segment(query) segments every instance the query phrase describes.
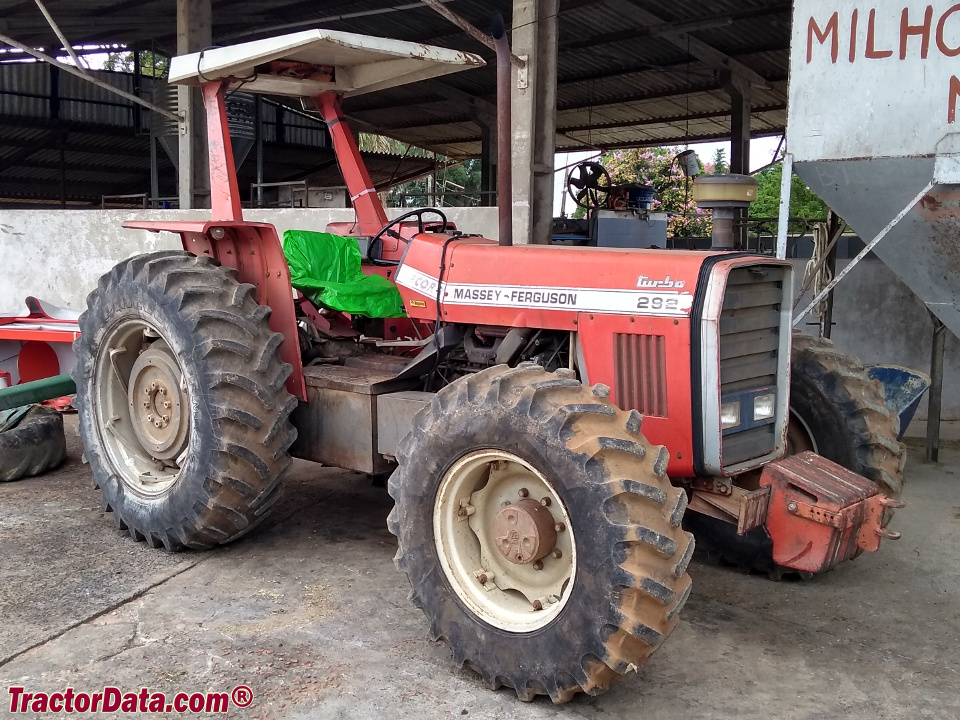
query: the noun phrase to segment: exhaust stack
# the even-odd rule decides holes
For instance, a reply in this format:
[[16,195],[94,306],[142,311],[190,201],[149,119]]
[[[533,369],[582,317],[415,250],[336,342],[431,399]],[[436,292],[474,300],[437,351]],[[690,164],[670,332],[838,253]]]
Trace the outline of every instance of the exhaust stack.
[[499,245],[504,246],[512,245],[512,135],[511,106],[511,52],[502,15],[496,12],[491,20],[491,33],[495,43],[497,67],[497,130],[498,164],[497,198],[499,221]]

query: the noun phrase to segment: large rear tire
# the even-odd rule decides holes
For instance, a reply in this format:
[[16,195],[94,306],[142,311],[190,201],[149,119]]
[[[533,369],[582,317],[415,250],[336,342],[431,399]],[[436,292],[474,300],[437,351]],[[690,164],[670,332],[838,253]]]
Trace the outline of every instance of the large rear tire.
[[[664,447],[650,446],[640,432],[640,414],[617,409],[609,400],[607,386],[583,387],[568,370],[551,373],[528,363],[513,369],[499,365],[450,384],[414,418],[414,427],[398,448],[399,467],[388,483],[396,503],[388,525],[399,541],[396,563],[412,584],[411,600],[427,614],[433,638],[446,638],[456,662],[474,668],[489,687],[511,686],[523,701],[545,693],[558,704],[580,692],[600,693],[629,671],[638,669],[673,629],[691,588],[686,570],[693,548],[693,537],[679,528],[686,505],[686,493],[671,486],[665,472],[669,456]],[[518,512],[546,518],[541,535],[498,533],[497,519],[516,524]]]
[[903,489],[903,470],[906,459],[906,448],[897,439],[899,432],[899,416],[884,404],[884,393],[882,385],[868,376],[864,367],[857,358],[837,351],[832,342],[795,331],[793,335],[789,440],[795,452],[809,449],[875,482],[882,493],[898,499]]
[[44,473],[60,465],[66,457],[66,448],[62,417],[57,411],[35,404],[16,426],[0,434],[0,481],[11,481]]
[[104,509],[114,512],[116,525],[137,540],[172,550],[204,549],[236,539],[263,521],[280,495],[280,479],[291,463],[287,450],[297,434],[287,419],[297,402],[284,388],[291,369],[276,353],[282,337],[268,327],[269,308],[256,304],[252,285],[238,283],[234,272],[207,259],[182,252],[161,252],[134,257],[113,267],[87,299],[87,309],[80,318],[81,337],[75,342],[77,399],[81,435],[96,486],[102,490]]

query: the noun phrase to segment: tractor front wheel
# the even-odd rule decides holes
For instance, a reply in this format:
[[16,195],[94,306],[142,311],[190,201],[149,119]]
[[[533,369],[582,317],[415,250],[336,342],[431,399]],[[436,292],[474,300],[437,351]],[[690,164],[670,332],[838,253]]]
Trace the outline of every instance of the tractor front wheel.
[[296,435],[287,418],[297,402],[284,388],[292,368],[280,360],[277,349],[283,337],[268,328],[269,308],[258,305],[252,295],[253,285],[237,283],[234,272],[207,259],[178,251],[140,255],[116,265],[87,299],[87,309],[80,318],[81,336],[75,343],[77,362],[75,372],[81,436],[96,486],[102,491],[104,509],[113,511],[117,527],[154,547],[203,549],[234,540],[264,520],[279,496],[281,477],[291,463],[287,450]]
[[457,663],[475,669],[489,687],[511,686],[523,701],[545,693],[555,702],[565,702],[581,691],[595,694],[643,663],[675,626],[691,586],[686,570],[693,548],[693,538],[680,528],[687,497],[666,478],[667,453],[663,447],[650,446],[640,433],[640,414],[619,410],[609,400],[606,386],[585,387],[567,371],[551,373],[529,363],[513,369],[501,365],[451,383],[414,419],[414,427],[398,448],[399,468],[388,481],[396,504],[388,524],[400,542],[396,562],[412,582],[411,600],[427,614],[433,638],[446,638]]

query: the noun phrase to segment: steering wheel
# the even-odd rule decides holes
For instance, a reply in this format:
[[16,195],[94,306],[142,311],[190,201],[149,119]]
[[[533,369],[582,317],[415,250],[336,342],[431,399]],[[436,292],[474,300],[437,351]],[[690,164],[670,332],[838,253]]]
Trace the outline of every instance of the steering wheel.
[[446,232],[448,221],[446,216],[441,210],[434,208],[421,208],[403,214],[389,222],[372,238],[367,250],[367,260],[374,265],[383,266],[393,266],[400,265],[399,261],[386,261],[374,258],[374,248],[378,245],[382,245],[383,236],[388,235],[407,244],[408,240],[393,228],[411,217],[416,217],[418,222],[418,233],[424,233],[423,215],[429,213],[437,215],[443,221],[439,232]]
[[608,197],[612,184],[610,176],[606,169],[598,162],[584,161],[574,166],[570,171],[567,177],[567,190],[570,196],[578,206],[589,210],[606,206]]

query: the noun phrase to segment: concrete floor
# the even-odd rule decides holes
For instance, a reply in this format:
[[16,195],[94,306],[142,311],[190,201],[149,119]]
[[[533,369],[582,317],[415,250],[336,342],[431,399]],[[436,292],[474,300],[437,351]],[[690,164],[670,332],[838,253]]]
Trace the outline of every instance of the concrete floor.
[[0,716],[9,711],[8,686],[24,686],[30,691],[98,691],[108,684],[134,691],[144,686],[169,693],[251,687],[256,699],[248,709],[230,709],[231,718],[598,718],[870,718],[957,718],[960,696],[960,450],[945,448],[936,467],[913,462],[907,467],[906,507],[893,522],[905,537],[813,581],[774,582],[695,559],[690,568],[695,587],[677,630],[645,667],[606,694],[555,707],[545,698],[526,705],[510,691],[487,692],[470,671],[456,669],[445,645],[428,641],[425,617],[407,602],[407,581],[393,568],[394,540],[384,527],[390,498],[357,475],[297,462],[281,505],[265,527],[232,545],[212,552],[171,555],[138,544],[114,530],[111,515],[102,513],[74,434],[75,417],[66,418],[70,461],[48,476],[0,485]]

